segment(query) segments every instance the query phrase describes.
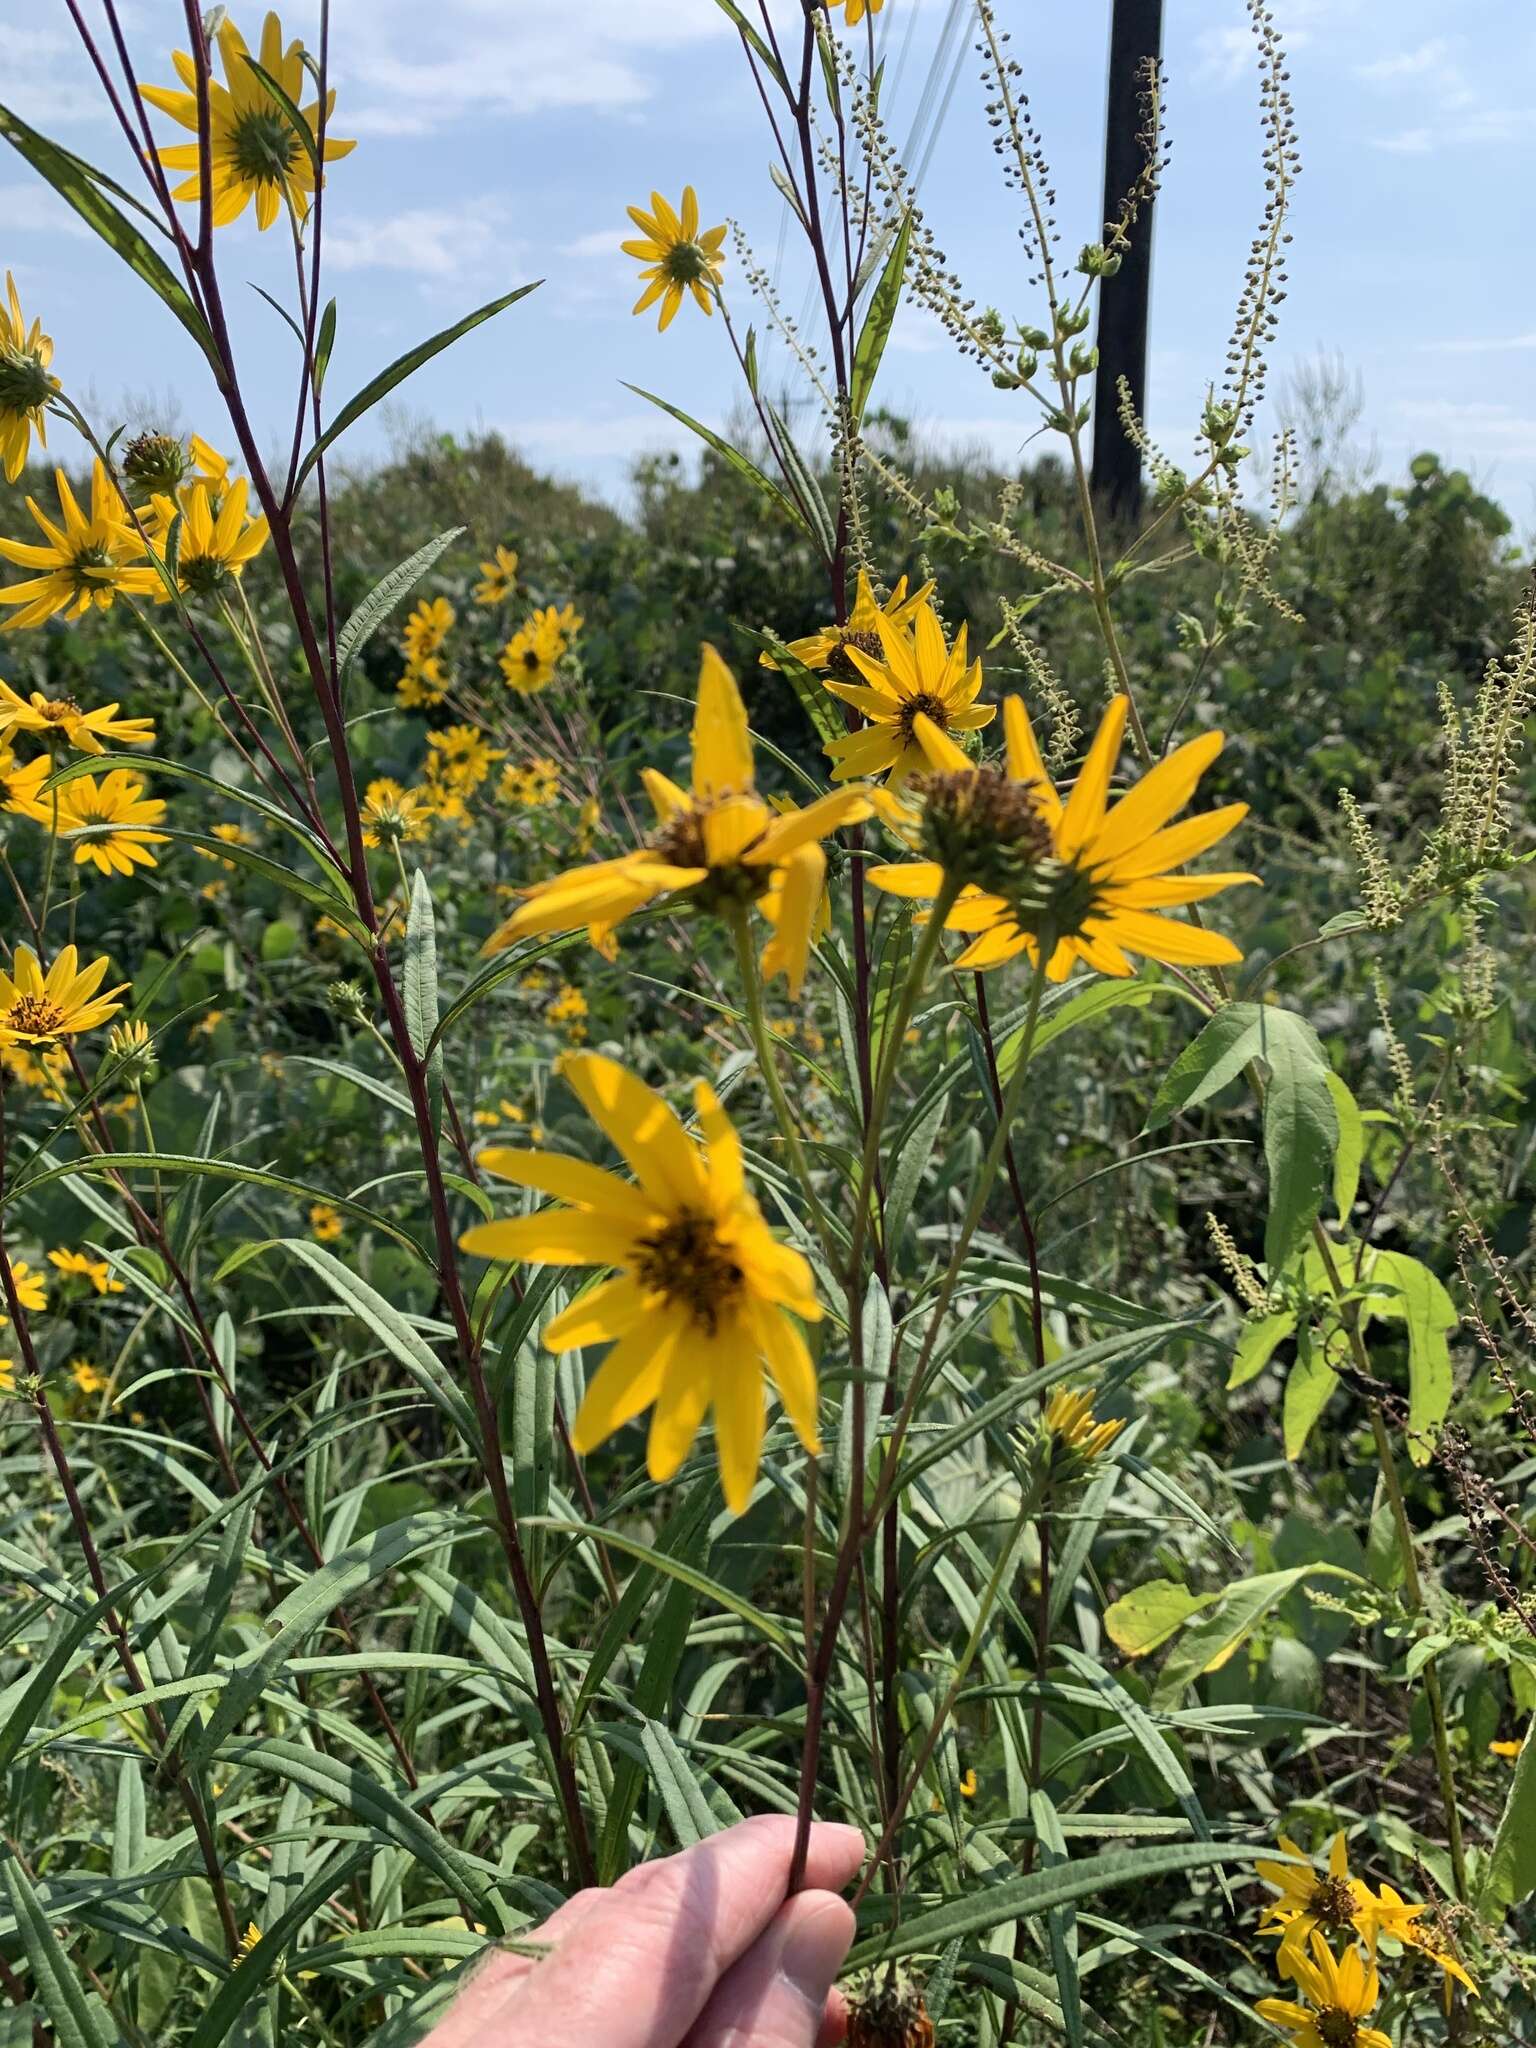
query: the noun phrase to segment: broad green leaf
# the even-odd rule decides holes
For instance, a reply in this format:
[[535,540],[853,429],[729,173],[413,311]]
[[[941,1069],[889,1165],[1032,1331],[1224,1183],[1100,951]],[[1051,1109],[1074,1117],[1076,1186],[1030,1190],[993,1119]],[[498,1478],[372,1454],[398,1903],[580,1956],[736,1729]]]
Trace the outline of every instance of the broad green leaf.
[[1105,1629],[1120,1652],[1133,1659],[1151,1652],[1174,1634],[1192,1617],[1221,1596],[1209,1593],[1197,1595],[1177,1582],[1159,1578],[1136,1588],[1113,1603],[1104,1614]]
[[1536,1890],[1536,1742],[1528,1732],[1519,1754],[1495,1839],[1483,1870],[1477,1905],[1486,1916],[1497,1919],[1509,1908],[1520,1904]]
[[745,454],[724,438],[663,398],[642,388],[626,382],[625,387],[665,412],[700,438],[727,462],[733,470],[760,492],[802,532],[808,531],[806,518],[788,495],[753,463]]
[[344,676],[371,636],[395,608],[415,587],[426,573],[467,530],[460,525],[439,533],[381,579],[352,612],[337,635],[336,653],[339,674]]
[[1338,1123],[1338,1143],[1334,1161],[1332,1194],[1334,1205],[1341,1223],[1347,1223],[1358,1194],[1359,1177],[1363,1156],[1363,1121],[1354,1095],[1341,1077],[1331,1071],[1324,1077],[1334,1102]]
[[1157,1130],[1177,1112],[1198,1106],[1237,1079],[1258,1051],[1258,1004],[1234,1003],[1222,1008],[1176,1059],[1161,1083],[1143,1127],[1143,1136]]
[[1263,1371],[1279,1344],[1294,1332],[1298,1319],[1296,1311],[1285,1310],[1264,1316],[1246,1323],[1234,1355],[1233,1363],[1226,1385],[1230,1391],[1249,1383]]
[[1260,1055],[1270,1070],[1264,1105],[1264,1137],[1270,1184],[1264,1259],[1271,1274],[1280,1273],[1317,1219],[1326,1193],[1339,1136],[1339,1117],[1328,1083],[1330,1071],[1309,1027],[1291,1012],[1265,1006],[1260,1011]]
[[1461,1318],[1444,1285],[1427,1267],[1407,1254],[1388,1250],[1369,1251],[1363,1264],[1363,1278],[1372,1291],[1368,1298],[1369,1313],[1403,1319],[1407,1329],[1410,1387],[1407,1447],[1413,1464],[1428,1465],[1454,1392],[1448,1337]]
[[857,430],[866,408],[901,297],[911,236],[912,216],[910,209],[904,216],[874,292],[855,346],[849,386],[849,405],[853,427]]
[[0,104],[0,133],[50,186],[158,296],[197,343],[213,371],[216,382],[222,390],[226,375],[213,336],[184,285],[134,226],[105,198],[100,186],[112,182],[29,127],[10,109]]
[[1283,1405],[1283,1429],[1285,1456],[1294,1463],[1301,1455],[1308,1437],[1338,1385],[1338,1375],[1328,1363],[1324,1350],[1304,1331],[1298,1343],[1297,1355],[1286,1381]]
[[1333,1577],[1358,1585],[1364,1583],[1356,1574],[1326,1563],[1309,1563],[1289,1569],[1252,1576],[1226,1588],[1211,1611],[1189,1627],[1162,1667],[1154,1696],[1159,1703],[1174,1703],[1199,1676],[1221,1669],[1278,1603],[1308,1577]]
[[420,367],[469,332],[525,297],[543,281],[538,279],[484,305],[394,360],[347,401],[304,456],[294,481],[297,491],[323,453],[353,424]]

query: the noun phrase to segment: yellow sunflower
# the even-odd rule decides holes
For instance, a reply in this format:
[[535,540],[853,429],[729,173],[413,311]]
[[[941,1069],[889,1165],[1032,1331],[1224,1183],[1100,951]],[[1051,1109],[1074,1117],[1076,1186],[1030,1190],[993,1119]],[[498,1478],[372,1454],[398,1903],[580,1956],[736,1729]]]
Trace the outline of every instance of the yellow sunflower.
[[480,1156],[489,1171],[557,1199],[564,1206],[473,1227],[460,1242],[469,1253],[495,1260],[617,1269],[544,1327],[543,1343],[556,1353],[604,1342],[613,1346],[588,1387],[572,1430],[574,1446],[584,1455],[654,1403],[648,1449],[649,1474],[660,1483],[675,1475],[712,1406],[724,1496],[733,1513],[745,1509],[757,1477],[764,1428],[764,1375],[771,1379],[801,1442],[813,1456],[819,1451],[816,1374],[799,1325],[822,1315],[808,1261],[774,1237],[745,1181],[739,1138],[708,1084],[696,1085],[697,1142],[659,1095],[612,1060],[582,1052],[561,1057],[558,1071],[637,1176],[634,1184],[591,1164],[552,1153],[495,1148]]
[[409,660],[405,671],[397,680],[397,691],[401,702],[406,708],[421,709],[433,708],[445,699],[449,685],[439,657],[431,654],[420,661]]
[[645,239],[622,242],[621,249],[647,267],[641,271],[645,289],[632,310],[637,315],[662,299],[658,330],[667,329],[688,291],[706,315],[713,314],[711,290],[718,291],[723,264],[721,249],[727,229],[724,225],[699,233],[699,205],[692,185],[684,188],[680,212],[674,210],[658,191],[651,194],[652,213],[632,206],[626,209]]
[[367,784],[361,815],[363,843],[370,848],[393,843],[418,841],[428,836],[431,815],[421,792],[407,789],[392,778],[380,777]]
[[509,687],[525,695],[537,694],[555,679],[560,661],[566,650],[566,640],[560,632],[530,619],[510,638],[499,657],[499,665]]
[[148,847],[166,842],[167,835],[154,829],[165,817],[165,800],[145,796],[145,781],[126,770],[115,769],[98,779],[93,775],[79,775],[60,790],[56,829],[63,838],[76,839],[73,858],[76,865],[94,864],[103,875],[130,875],[136,867],[153,867],[158,863]]
[[505,758],[505,750],[493,748],[479,730],[467,724],[455,724],[427,734],[428,753],[425,765],[427,779],[432,782],[443,783],[467,793],[479,787],[495,762]]
[[1426,1956],[1444,1972],[1447,2004],[1452,1996],[1452,1982],[1459,1982],[1474,1996],[1479,1995],[1475,1983],[1455,1954],[1450,1934],[1441,1928],[1438,1917],[1428,1903],[1411,1903],[1403,1899],[1390,1884],[1384,1883],[1372,1904],[1373,1938],[1383,1936],[1417,1950]]
[[[906,898],[935,898],[958,880],[964,885],[946,920],[946,928],[972,936],[956,965],[984,970],[1036,948],[1036,933],[1050,932],[1055,942],[1046,968],[1052,981],[1064,980],[1079,960],[1095,971],[1122,978],[1134,973],[1133,954],[1174,965],[1222,966],[1242,958],[1230,939],[1157,912],[1193,903],[1257,876],[1237,871],[1183,877],[1174,871],[1225,837],[1247,812],[1239,802],[1172,826],[1169,822],[1187,803],[1224,742],[1220,731],[1190,741],[1147,772],[1111,810],[1106,799],[1127,713],[1124,696],[1110,704],[1068,800],[1064,804],[1046,773],[1022,700],[1013,696],[1005,702],[1006,769],[976,765],[922,715],[915,726],[931,772],[920,780],[921,818],[907,829],[929,858],[870,870],[872,885]],[[883,814],[895,820],[900,814],[887,798]]]
[[100,992],[109,962],[103,955],[81,971],[75,945],[63,948],[45,975],[33,948],[23,943],[15,948],[9,972],[0,968],[0,1046],[51,1048],[67,1037],[93,1029],[123,1008],[115,999],[129,985],[125,983]]
[[456,621],[456,610],[445,597],[419,600],[407,618],[402,635],[402,645],[409,661],[419,664],[440,651]]
[[156,738],[153,722],[147,718],[117,718],[117,702],[86,712],[71,698],[49,699],[36,690],[27,699],[0,680],[0,734],[30,733],[48,740],[62,740],[81,753],[99,755],[105,752],[104,740],[116,746],[151,746]]
[[516,551],[498,543],[491,558],[480,562],[482,581],[475,586],[472,594],[475,602],[485,607],[494,607],[504,602],[513,594],[519,565],[519,557]]
[[967,662],[967,631],[963,624],[949,648],[932,605],[923,600],[910,613],[910,630],[876,609],[871,619],[879,644],[879,654],[870,654],[854,639],[845,640],[842,650],[862,681],[827,680],[826,687],[871,721],[861,731],[834,740],[824,749],[833,761],[832,780],[885,775],[894,788],[928,765],[915,731],[915,720],[924,716],[943,733],[978,731],[995,719],[997,707],[976,704],[982,680],[981,661]]
[[344,1221],[340,1212],[331,1204],[322,1202],[311,1205],[308,1213],[311,1233],[319,1242],[330,1242],[337,1240],[344,1234]]
[[[785,643],[789,652],[810,670],[829,670],[842,681],[857,682],[861,676],[849,658],[848,649],[855,646],[878,661],[883,652],[876,619],[883,614],[894,627],[906,627],[936,586],[930,580],[908,595],[906,576],[900,577],[883,605],[876,602],[867,570],[860,568],[857,576],[855,602],[845,625],[829,624],[815,633]],[[777,668],[776,659],[766,651],[758,657],[762,666]]]
[[92,1259],[88,1254],[66,1248],[59,1248],[48,1253],[48,1260],[66,1279],[75,1278],[87,1281],[96,1293],[101,1296],[124,1292],[124,1283],[114,1278],[107,1260]]
[[12,274],[6,271],[6,305],[0,308],[0,466],[8,482],[16,482],[27,460],[31,436],[35,431],[40,446],[46,446],[45,418],[48,403],[60,382],[49,374],[54,345],[35,319],[30,328],[26,325]]
[[486,952],[500,951],[523,937],[586,927],[591,942],[610,959],[614,956],[613,928],[655,898],[671,896],[700,909],[730,916],[755,903],[775,929],[761,959],[765,976],[784,972],[793,998],[801,989],[827,865],[819,840],[870,815],[872,807],[860,790],[833,791],[803,808],[776,812],[755,790],[755,768],[746,714],[734,677],[714,649],[704,645],[692,739],[692,784],[686,792],[653,768],[641,771],[659,826],[649,844],[619,858],[578,867],[526,890],[524,903],[487,943]]
[[26,762],[18,761],[11,747],[0,736],[0,810],[25,817],[46,825],[52,823],[54,799],[40,800],[39,791],[52,771],[52,763],[46,753]]
[[844,5],[846,10],[845,18],[848,27],[856,27],[864,18],[866,13],[872,16],[881,12],[885,0],[829,0],[830,6]]
[[[12,1278],[21,1307],[30,1314],[42,1313],[47,1307],[46,1276],[33,1270],[25,1260],[12,1260]],[[0,1296],[0,1327],[7,1321],[3,1306],[3,1296]]]
[[1346,1838],[1341,1830],[1332,1841],[1327,1874],[1319,1874],[1293,1839],[1281,1834],[1280,1848],[1299,1861],[1291,1865],[1261,1860],[1256,1865],[1259,1876],[1279,1894],[1262,1906],[1260,1932],[1280,1936],[1281,1945],[1277,1960],[1281,1975],[1294,1975],[1295,1960],[1306,1961],[1311,1936],[1319,1932],[1331,1941],[1347,1936],[1374,1945],[1374,1898],[1368,1886],[1350,1875]]
[[1337,1962],[1321,1935],[1314,1932],[1310,1941],[1311,1956],[1298,1955],[1293,1973],[1306,2005],[1280,1998],[1264,1998],[1254,2007],[1259,2018],[1294,2035],[1294,2048],[1392,2048],[1387,2033],[1363,2023],[1379,2001],[1379,1981],[1375,1964],[1352,1945]]
[[39,625],[57,613],[79,618],[90,608],[108,609],[115,595],[152,595],[162,588],[156,569],[142,565],[147,548],[132,526],[127,506],[99,458],[93,468],[90,517],[81,509],[62,470],[54,472],[60,510],[57,521],[46,516],[30,495],[25,502],[47,545],[0,538],[0,559],[41,572],[29,580],[0,588],[0,604],[23,607],[4,626],[9,631]]
[[182,516],[175,560],[178,588],[209,597],[228,585],[268,542],[269,529],[266,517],[247,518],[248,483],[243,478],[236,481],[216,505],[207,482],[198,481],[182,491],[176,501],[161,495],[152,500],[159,532],[167,535],[178,510]]
[[[227,17],[216,31],[225,84],[209,76],[208,93],[213,225],[230,224],[254,201],[258,227],[264,231],[278,218],[285,196],[300,220],[306,217],[315,179],[310,150],[299,138],[286,111],[249,62],[247,44]],[[279,17],[270,11],[264,19],[258,64],[300,110],[312,138],[318,138],[318,101],[300,106],[309,81],[297,38],[285,47]],[[185,89],[141,85],[141,97],[198,136],[197,70],[190,54],[175,50],[172,61]],[[202,172],[198,141],[158,150],[159,161],[168,169],[191,172],[172,196],[191,203],[202,199]],[[348,155],[356,144],[327,133],[323,155],[328,162]],[[335,93],[327,94],[327,123],[333,110]]]

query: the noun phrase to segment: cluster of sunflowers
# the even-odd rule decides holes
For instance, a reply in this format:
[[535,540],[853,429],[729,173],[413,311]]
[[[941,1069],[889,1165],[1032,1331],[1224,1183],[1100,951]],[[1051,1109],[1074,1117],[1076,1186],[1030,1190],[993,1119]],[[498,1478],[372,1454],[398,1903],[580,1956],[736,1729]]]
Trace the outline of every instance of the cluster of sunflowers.
[[[50,1286],[60,1287],[71,1304],[88,1304],[124,1292],[124,1283],[115,1277],[108,1262],[75,1247],[58,1247],[47,1252],[47,1261],[56,1271],[53,1279],[21,1258],[11,1260],[11,1279],[19,1306],[30,1320],[50,1311]],[[78,1356],[71,1360],[61,1387],[73,1388],[73,1397],[88,1401],[106,1391],[110,1382],[88,1358]],[[0,1395],[17,1393],[20,1368],[6,1346],[6,1334],[10,1325],[4,1298],[0,1296]]]
[[1454,1933],[1442,1923],[1442,1912],[1426,1902],[1411,1903],[1385,1882],[1377,1893],[1350,1872],[1346,1837],[1340,1832],[1333,1841],[1326,1872],[1318,1872],[1294,1840],[1282,1834],[1279,1844],[1293,1862],[1259,1861],[1257,1871],[1277,1894],[1261,1910],[1260,1931],[1279,1938],[1276,1964],[1280,1977],[1295,1986],[1296,1996],[1264,1998],[1256,2006],[1257,2015],[1293,2036],[1294,2048],[1392,2048],[1388,2033],[1368,2023],[1381,1998],[1377,1948],[1382,1939],[1423,1955],[1442,1972],[1448,2010],[1455,1983],[1476,1997],[1476,1985],[1456,1955]]

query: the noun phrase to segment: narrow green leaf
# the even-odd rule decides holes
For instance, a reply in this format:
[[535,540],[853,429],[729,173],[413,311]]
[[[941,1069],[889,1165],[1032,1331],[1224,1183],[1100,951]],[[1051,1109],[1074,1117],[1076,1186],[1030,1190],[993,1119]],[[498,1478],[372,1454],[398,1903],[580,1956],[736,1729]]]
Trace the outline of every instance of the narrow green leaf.
[[403,1003],[410,1040],[418,1058],[424,1060],[433,1132],[438,1132],[441,1118],[443,1059],[437,1035],[439,1016],[435,916],[431,892],[424,871],[418,868],[413,875],[405,941]]
[[[1047,1932],[1062,2017],[1062,2030],[1070,2048],[1083,2048],[1084,2030],[1078,1967],[1078,1944],[1076,1915],[1071,1900],[1052,1907],[1047,1915]],[[1048,1872],[1067,1868],[1070,1858],[1055,1807],[1044,1790],[1037,1789],[1030,1794],[1030,1816],[1034,1826],[1042,1871]]]
[[716,0],[716,4],[734,25],[757,59],[782,92],[789,97],[790,88],[782,70],[770,47],[746,17],[735,0]]
[[244,62],[276,104],[305,153],[317,182],[323,176],[315,133],[299,108],[279,81],[247,52],[244,56]]
[[104,195],[100,185],[111,183],[77,157],[65,151],[29,127],[10,109],[0,104],[0,133],[47,183],[156,294],[198,344],[222,390],[225,374],[212,334],[185,287],[139,232]]
[[321,315],[317,330],[312,367],[313,384],[316,394],[321,392],[335,343],[337,327],[337,300],[333,297],[327,303]]
[[858,427],[866,410],[897,309],[901,299],[911,235],[912,217],[910,209],[904,217],[873,293],[855,348],[849,384],[849,404],[854,428]]
[[810,521],[811,535],[829,563],[835,558],[837,543],[832,520],[819,485],[800,455],[788,425],[771,403],[765,400],[765,410],[773,427],[776,446],[798,502],[803,506],[806,518]]
[[650,1776],[665,1809],[679,1848],[687,1848],[719,1831],[724,1823],[717,1819],[690,1764],[663,1723],[647,1719],[642,1729],[642,1742],[650,1769]]
[[420,367],[463,336],[529,294],[543,280],[536,280],[486,304],[394,360],[346,403],[302,459],[295,481],[297,491],[321,456],[353,424]]
[[0,1869],[40,2000],[58,2036],[59,2048],[119,2048],[116,2039],[102,2024],[67,1955],[58,1943],[48,1918],[24,1870],[8,1848],[0,1847]]
[[967,1893],[929,1911],[906,1918],[898,1928],[876,1930],[856,1945],[849,1959],[850,1968],[870,1967],[901,1955],[937,1952],[955,1937],[983,1933],[1006,1922],[1035,1917],[1059,1905],[1099,1895],[1119,1885],[1142,1883],[1163,1875],[1252,1861],[1254,1850],[1237,1844],[1182,1843],[1106,1853],[1051,1870],[1009,1879]]
[[1511,1907],[1520,1904],[1536,1890],[1536,1742],[1528,1732],[1519,1754],[1493,1846],[1484,1867],[1477,1905],[1487,1918],[1496,1919]]
[[1338,1123],[1338,1142],[1334,1160],[1332,1192],[1334,1204],[1341,1222],[1347,1224],[1357,1196],[1363,1153],[1363,1120],[1354,1095],[1341,1077],[1329,1070],[1324,1080],[1333,1099]]
[[372,588],[344,623],[337,637],[337,669],[343,677],[377,628],[451,546],[467,531],[463,526],[456,526],[438,534],[388,573]]
[[1209,1614],[1191,1626],[1166,1660],[1158,1680],[1155,1697],[1158,1702],[1173,1704],[1200,1675],[1222,1669],[1271,1610],[1308,1577],[1335,1577],[1357,1585],[1365,1583],[1355,1573],[1318,1561],[1283,1570],[1252,1576],[1226,1588]]
[[802,532],[807,531],[805,518],[789,496],[754,464],[745,454],[724,438],[663,398],[642,388],[626,382],[625,387],[666,413],[690,430],[719,454],[735,472],[758,490]]

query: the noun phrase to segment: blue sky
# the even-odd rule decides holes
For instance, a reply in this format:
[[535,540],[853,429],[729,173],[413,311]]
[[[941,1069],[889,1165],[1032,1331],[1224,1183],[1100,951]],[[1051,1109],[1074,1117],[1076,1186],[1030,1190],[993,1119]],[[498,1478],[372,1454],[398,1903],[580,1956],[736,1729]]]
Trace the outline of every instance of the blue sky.
[[[686,309],[666,335],[631,315],[635,266],[619,252],[626,201],[695,183],[708,223],[733,216],[766,259],[780,246],[783,208],[769,181],[763,122],[733,34],[706,0],[333,0],[335,130],[360,139],[327,188],[329,283],[342,305],[330,391],[336,401],[410,343],[513,284],[542,275],[543,289],[420,374],[405,396],[412,414],[446,428],[497,427],[535,463],[618,498],[637,452],[678,444],[678,431],[622,388],[627,378],[721,425],[738,400],[720,324]],[[1536,529],[1536,296],[1525,225],[1536,140],[1536,7],[1513,0],[1272,0],[1289,46],[1303,157],[1291,278],[1270,391],[1277,418],[1296,370],[1327,355],[1360,383],[1359,450],[1388,477],[1424,446],[1471,469],[1528,534]],[[1159,207],[1153,317],[1151,425],[1176,458],[1188,447],[1206,379],[1217,371],[1261,196],[1253,52],[1241,0],[1168,0],[1167,67],[1173,162]],[[56,368],[108,423],[175,398],[181,424],[227,440],[205,370],[143,289],[13,159],[0,164],[0,258],[57,341]],[[961,52],[959,76],[922,185],[928,221],[978,299],[1031,320],[1012,209],[980,130],[980,89],[958,21],[965,0],[889,0],[883,15],[893,130],[901,137],[937,62]],[[1071,250],[1096,233],[1108,0],[999,0],[1056,173],[1064,240]],[[27,120],[119,176],[134,174],[94,89],[61,0],[0,0],[5,97]],[[958,359],[927,316],[903,310],[885,363],[882,396],[938,441],[1020,451],[1033,419]],[[220,239],[254,417],[275,445],[291,420],[292,344],[243,279],[284,292],[292,256],[281,228],[261,237],[247,219]],[[134,0],[122,10],[144,79],[170,82],[177,0]],[[360,457],[386,444],[377,419],[345,444]],[[742,321],[753,315],[735,265],[726,283]],[[803,279],[791,270],[784,297],[793,313],[804,304]],[[312,8],[296,7],[284,26],[313,33]],[[254,42],[259,11],[232,10]],[[799,0],[770,0],[788,20]]]

